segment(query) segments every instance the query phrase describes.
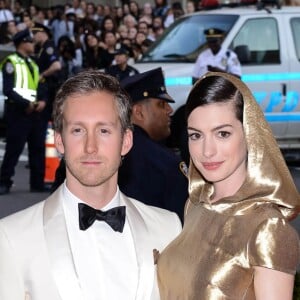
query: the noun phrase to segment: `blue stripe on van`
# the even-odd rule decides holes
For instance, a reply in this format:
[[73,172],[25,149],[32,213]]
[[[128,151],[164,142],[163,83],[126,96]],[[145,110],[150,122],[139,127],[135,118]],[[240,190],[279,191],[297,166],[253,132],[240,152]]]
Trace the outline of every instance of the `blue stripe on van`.
[[266,81],[270,81],[289,80],[300,80],[300,73],[270,73],[266,74],[250,74],[242,75],[242,80],[245,82]]
[[[264,82],[268,81],[291,80],[300,80],[300,73],[279,73],[269,74],[253,74],[243,75],[242,80],[247,83],[247,82],[264,81]],[[269,114],[269,113],[265,115],[267,121],[272,122],[300,122],[300,113],[283,113],[277,114]],[[182,85],[183,86],[192,86],[192,77],[166,77],[165,82],[167,87]]]
[[274,114],[269,115],[265,115],[266,120],[269,122],[300,122],[300,114],[291,113],[289,114],[284,114],[272,115]]
[[166,86],[170,86],[185,85],[192,85],[192,77],[167,77],[166,79],[165,77],[165,82]]
[[[268,73],[264,74],[250,74],[242,75],[242,80],[245,82],[269,81],[290,80],[300,80],[300,73]],[[166,86],[187,85],[192,85],[192,77],[166,77],[165,80]]]

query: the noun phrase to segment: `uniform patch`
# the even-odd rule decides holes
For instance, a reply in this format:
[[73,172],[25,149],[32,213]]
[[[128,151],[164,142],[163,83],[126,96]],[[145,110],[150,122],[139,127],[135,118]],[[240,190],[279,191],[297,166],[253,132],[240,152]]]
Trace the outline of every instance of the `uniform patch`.
[[224,67],[227,67],[228,63],[228,59],[223,57],[221,61],[221,65]]
[[232,61],[233,65],[239,65],[240,63],[237,58],[234,58]]
[[187,177],[188,177],[188,168],[185,162],[183,161],[182,160],[179,164],[179,168],[180,170],[183,174],[184,175]]
[[46,53],[49,55],[52,55],[54,52],[54,48],[53,47],[49,47],[46,49]]
[[5,70],[8,74],[12,74],[14,72],[14,68],[12,63],[8,62],[7,64],[6,62]]

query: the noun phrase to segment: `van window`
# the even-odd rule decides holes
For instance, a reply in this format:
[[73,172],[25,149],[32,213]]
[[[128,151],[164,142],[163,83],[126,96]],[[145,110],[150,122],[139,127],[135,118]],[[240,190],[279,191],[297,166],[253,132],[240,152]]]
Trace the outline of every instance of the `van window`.
[[300,18],[292,18],[291,21],[292,32],[294,41],[295,49],[298,60],[300,61],[300,27]]
[[204,34],[204,30],[212,27],[221,29],[227,32],[230,30],[237,20],[239,16],[237,15],[205,15],[200,15],[189,16],[181,18],[170,26],[159,40],[155,42],[144,56],[141,61],[142,62],[195,62],[206,41]]
[[234,50],[238,47],[245,46],[249,49],[249,57],[247,61],[246,60],[242,62],[242,65],[280,64],[280,56],[279,35],[278,31],[277,22],[274,18],[259,18],[255,19],[247,20],[243,25],[234,39],[230,47]]

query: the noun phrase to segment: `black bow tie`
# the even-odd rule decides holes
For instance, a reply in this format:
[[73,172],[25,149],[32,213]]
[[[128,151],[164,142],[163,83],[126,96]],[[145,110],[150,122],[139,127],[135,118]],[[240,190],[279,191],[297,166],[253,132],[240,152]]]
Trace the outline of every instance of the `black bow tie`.
[[95,209],[85,204],[81,203],[78,204],[79,214],[79,226],[81,230],[85,230],[89,228],[94,222],[95,220],[104,221],[111,226],[113,230],[121,232],[123,232],[123,228],[125,223],[125,216],[126,208],[125,206],[121,206],[113,208],[107,211],[103,211]]

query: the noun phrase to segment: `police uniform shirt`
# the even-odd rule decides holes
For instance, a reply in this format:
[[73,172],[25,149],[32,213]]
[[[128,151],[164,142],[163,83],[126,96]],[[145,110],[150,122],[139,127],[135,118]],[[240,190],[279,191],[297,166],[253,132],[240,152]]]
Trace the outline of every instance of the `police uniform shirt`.
[[[19,94],[14,91],[15,83],[15,76],[16,76],[14,67],[11,61],[7,60],[4,64],[2,68],[3,80],[3,93],[7,98],[10,102],[12,102],[17,105],[21,108],[26,109],[29,104],[28,100],[24,98]],[[46,101],[47,99],[47,89],[44,84],[39,84],[37,94],[37,99]],[[16,52],[16,54],[26,61],[27,65],[29,65],[30,61],[22,56],[20,53]]]
[[37,60],[36,60],[40,70],[40,73],[42,73],[50,67],[53,62],[58,61],[59,61],[59,57],[53,41],[51,40],[47,40],[43,45],[39,52],[38,54],[37,52]]
[[[138,284],[138,265],[132,233],[127,218],[122,233],[113,230],[106,222],[96,221],[87,230],[83,231],[79,229],[79,224],[78,203],[84,203],[70,191],[64,182],[63,189],[63,206],[68,234],[76,268],[80,284],[82,288],[84,299],[95,300],[105,299],[116,300],[122,299],[127,300],[135,299],[135,296]],[[100,210],[106,211],[114,207],[125,205],[121,200],[119,188],[112,200],[104,207]],[[100,278],[93,280],[89,280],[91,276],[89,270],[93,268],[98,268],[100,274]],[[93,260],[93,265],[87,265],[86,255],[91,253],[96,254]],[[91,252],[89,248],[98,250]]]
[[137,199],[145,204],[160,207],[177,213],[182,221],[185,202],[188,197],[188,181],[183,172],[186,172],[185,165],[176,154],[175,154],[168,148],[152,140],[144,130],[138,126],[134,125],[133,138],[133,146],[129,153],[125,156],[119,169],[118,183],[121,191],[128,196]]
[[102,53],[102,64],[103,68],[107,68],[112,65],[112,62],[113,64],[115,54],[108,51],[109,50],[103,49],[104,51]]
[[129,65],[126,66],[125,70],[121,70],[119,66],[118,65],[114,65],[110,67],[106,70],[106,73],[115,77],[120,81],[128,77],[135,75],[139,73],[139,71],[133,67]]
[[14,20],[14,17],[11,11],[7,9],[0,9],[0,23],[2,23],[12,21]]
[[192,77],[199,78],[203,75],[208,71],[207,66],[210,65],[214,67],[218,67],[226,72],[236,75],[241,76],[242,72],[241,71],[241,66],[236,54],[232,51],[228,49],[221,48],[220,50],[215,56],[209,47],[201,53],[199,55],[194,66]]

